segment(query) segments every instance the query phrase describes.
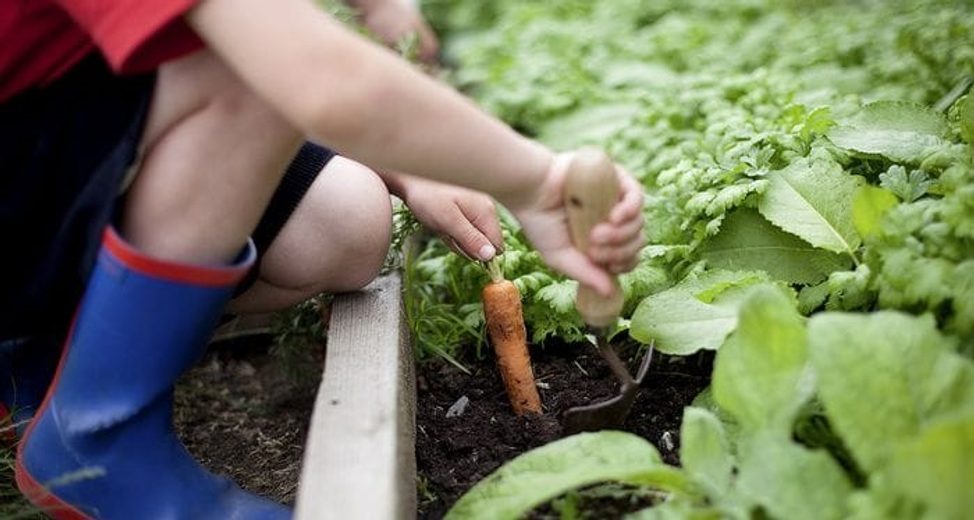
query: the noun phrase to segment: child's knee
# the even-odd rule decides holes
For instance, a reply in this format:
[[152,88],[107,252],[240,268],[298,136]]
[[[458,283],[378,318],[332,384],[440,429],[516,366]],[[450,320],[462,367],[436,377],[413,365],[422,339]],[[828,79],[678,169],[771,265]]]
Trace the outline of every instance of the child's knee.
[[[377,174],[363,165],[337,156],[325,170],[324,175],[333,176],[336,183],[340,185],[336,192],[327,194],[333,204],[337,203],[344,209],[335,221],[336,214],[332,212],[331,219],[322,214],[322,224],[336,227],[337,240],[343,252],[339,257],[341,275],[333,277],[336,287],[329,290],[355,290],[365,286],[379,274],[388,252],[391,234],[391,202],[388,190]],[[341,202],[336,201],[340,196]]]
[[391,232],[391,200],[387,189],[378,175],[363,165],[341,157],[334,157],[314,182],[264,258],[261,269],[261,277],[269,283],[277,287],[309,293],[352,291],[365,286],[379,274],[387,254]]

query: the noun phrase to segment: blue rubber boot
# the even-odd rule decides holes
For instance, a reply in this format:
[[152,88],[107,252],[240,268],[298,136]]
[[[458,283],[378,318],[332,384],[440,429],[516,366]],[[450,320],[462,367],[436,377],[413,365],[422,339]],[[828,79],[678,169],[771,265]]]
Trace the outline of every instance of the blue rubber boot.
[[174,381],[202,355],[207,339],[234,287],[255,260],[252,245],[232,267],[210,267],[174,264],[150,258],[133,249],[109,229],[48,393],[19,445],[15,476],[22,493],[53,518],[133,519],[137,518],[236,519],[290,519],[291,510],[243,491],[230,481],[207,472],[187,452],[174,433],[172,425],[172,390]]
[[0,341],[0,438],[13,445],[24,432],[44,396],[53,377],[60,353],[60,344],[55,344],[56,340],[44,340],[37,338],[21,338],[16,339]]

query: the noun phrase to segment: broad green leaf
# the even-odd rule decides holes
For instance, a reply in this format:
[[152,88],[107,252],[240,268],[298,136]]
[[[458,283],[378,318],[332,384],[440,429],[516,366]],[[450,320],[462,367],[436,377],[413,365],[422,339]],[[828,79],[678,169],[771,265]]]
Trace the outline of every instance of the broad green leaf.
[[772,518],[795,520],[823,520],[844,518],[847,512],[846,502],[853,488],[839,465],[824,451],[810,450],[770,431],[765,431],[750,440],[746,455],[740,464],[738,482],[739,490],[766,510]]
[[932,423],[922,431],[918,437],[903,443],[895,450],[891,463],[891,482],[902,493],[926,505],[935,517],[961,520],[969,517],[974,508],[974,493],[971,488],[974,483],[974,413]]
[[694,407],[686,407],[684,411],[680,437],[681,441],[680,460],[683,467],[692,479],[704,486],[709,496],[716,498],[726,492],[729,486],[734,462],[725,430],[720,420],[713,414],[705,409]]
[[868,185],[863,185],[858,187],[854,195],[852,212],[854,225],[860,236],[866,238],[878,231],[880,222],[884,214],[899,203],[897,197],[891,192],[885,189]]
[[446,515],[446,519],[516,519],[540,504],[570,490],[605,481],[616,481],[640,485],[648,485],[667,491],[687,489],[686,479],[679,470],[665,465],[654,447],[646,440],[633,434],[612,431],[574,435],[546,445],[521,455],[507,463],[477,484],[461,497]]
[[712,303],[731,289],[748,287],[763,282],[770,281],[764,273],[757,272],[713,270],[693,279],[686,280],[678,286],[688,292],[704,303]]
[[630,333],[633,338],[647,344],[654,341],[657,349],[663,353],[686,355],[702,349],[717,349],[737,324],[739,306],[750,288],[767,280],[766,276],[754,273],[717,271],[682,283],[672,288],[650,296],[643,300],[633,313]]
[[770,184],[759,203],[759,210],[769,221],[788,232],[798,236],[814,246],[853,256],[861,241],[852,222],[852,204],[854,192],[859,183],[858,179],[845,173],[838,164],[821,159],[797,161],[785,169],[769,175]]
[[845,125],[834,128],[827,134],[829,139],[838,146],[847,150],[868,154],[881,155],[893,160],[903,162],[916,162],[922,159],[924,152],[930,148],[942,145],[947,126],[945,119],[941,114],[924,106],[909,102],[891,101],[879,101],[865,106],[858,116]]
[[867,471],[879,470],[887,462],[897,442],[917,436],[922,424],[940,415],[974,409],[974,367],[970,361],[954,353],[952,343],[938,332],[932,317],[919,318],[896,312],[882,311],[868,315],[833,313],[823,313],[811,318],[809,325],[810,351],[821,398],[833,426],[843,439],[860,466]]
[[716,358],[712,382],[715,401],[724,409],[731,413],[746,431],[773,430],[786,437],[797,411],[813,392],[807,361],[807,344],[804,320],[796,311],[794,302],[774,288],[762,287],[754,290],[743,304],[737,329],[722,347]]
[[750,209],[741,209],[727,216],[718,234],[706,240],[698,251],[711,267],[732,270],[763,270],[775,278],[789,283],[814,284],[826,278],[830,272],[848,268],[851,262],[836,253],[817,248],[792,234],[783,231],[769,222],[757,212]]

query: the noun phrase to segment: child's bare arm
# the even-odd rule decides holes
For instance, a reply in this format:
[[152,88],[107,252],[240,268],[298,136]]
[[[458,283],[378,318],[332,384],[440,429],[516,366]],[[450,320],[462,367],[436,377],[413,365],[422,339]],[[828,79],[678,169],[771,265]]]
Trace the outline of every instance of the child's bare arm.
[[405,172],[489,193],[509,208],[520,221],[527,236],[550,266],[608,295],[614,289],[607,271],[630,270],[642,243],[641,188],[631,176],[620,170],[623,193],[600,237],[593,231],[591,252],[578,251],[571,244],[563,198],[565,160],[556,161],[547,148],[521,136],[448,87],[429,78],[387,50],[356,35],[307,0],[204,0],[186,15],[191,25],[218,55],[255,90],[302,132],[375,169]]
[[186,16],[197,32],[242,78],[301,130],[348,156],[375,167],[409,172],[491,193],[512,209],[534,202],[553,155],[542,146],[523,137],[481,111],[474,104],[446,86],[427,77],[384,48],[363,39],[306,0],[204,0]]

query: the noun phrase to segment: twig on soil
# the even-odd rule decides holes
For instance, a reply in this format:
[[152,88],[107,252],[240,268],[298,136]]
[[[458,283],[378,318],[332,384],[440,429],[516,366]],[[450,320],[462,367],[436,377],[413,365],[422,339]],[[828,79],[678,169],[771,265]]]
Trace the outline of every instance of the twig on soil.
[[572,361],[575,365],[585,376],[590,377],[590,374],[582,367],[578,361]]

